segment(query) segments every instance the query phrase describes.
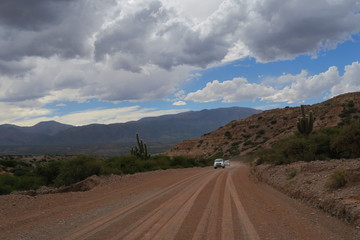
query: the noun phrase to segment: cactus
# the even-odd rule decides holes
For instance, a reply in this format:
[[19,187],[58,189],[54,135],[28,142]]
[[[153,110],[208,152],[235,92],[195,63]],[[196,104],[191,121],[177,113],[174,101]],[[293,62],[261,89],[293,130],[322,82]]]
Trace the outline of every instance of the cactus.
[[305,115],[304,105],[301,105],[301,112],[302,116],[298,118],[297,125],[297,127],[299,132],[306,137],[312,132],[313,128],[314,119],[312,110],[311,112],[310,110],[308,115]]
[[150,154],[148,154],[147,145],[140,139],[138,134],[136,134],[137,146],[136,146],[132,148],[131,149],[130,153],[141,159],[145,159],[143,160],[150,158]]

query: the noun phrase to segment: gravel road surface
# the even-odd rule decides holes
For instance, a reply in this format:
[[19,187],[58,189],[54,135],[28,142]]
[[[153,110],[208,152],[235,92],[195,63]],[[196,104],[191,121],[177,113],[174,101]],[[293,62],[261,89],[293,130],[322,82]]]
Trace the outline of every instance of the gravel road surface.
[[263,183],[258,182],[250,176],[247,165],[233,161],[231,166],[224,169],[201,168],[165,170],[124,176],[109,176],[101,179],[101,183],[88,192],[74,192],[40,195],[35,196],[17,195],[0,196],[0,239],[62,239],[125,239],[184,239],[224,240],[239,239],[272,239],[276,240],[303,239],[315,240],[328,239],[360,239],[360,230],[322,212],[292,199]]

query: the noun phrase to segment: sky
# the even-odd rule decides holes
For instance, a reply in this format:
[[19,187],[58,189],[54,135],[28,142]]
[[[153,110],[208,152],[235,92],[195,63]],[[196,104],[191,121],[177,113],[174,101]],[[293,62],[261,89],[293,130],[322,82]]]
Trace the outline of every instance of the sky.
[[256,108],[262,110],[318,103],[343,93],[360,91],[360,0],[172,0],[0,0],[0,124],[14,124],[20,126],[32,126],[39,122],[53,120],[66,124],[81,126],[95,123],[106,124],[126,122],[152,116],[235,106]]

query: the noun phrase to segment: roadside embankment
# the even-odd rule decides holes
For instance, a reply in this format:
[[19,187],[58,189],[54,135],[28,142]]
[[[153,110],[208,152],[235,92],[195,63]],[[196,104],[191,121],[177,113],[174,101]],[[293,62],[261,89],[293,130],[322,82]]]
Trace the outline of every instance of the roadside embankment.
[[314,207],[324,210],[332,215],[344,220],[360,229],[360,158],[358,159],[348,159],[325,161],[301,162],[297,162],[287,165],[281,165],[277,166],[266,164],[251,167],[252,174],[259,180],[266,183],[292,197],[300,200]]

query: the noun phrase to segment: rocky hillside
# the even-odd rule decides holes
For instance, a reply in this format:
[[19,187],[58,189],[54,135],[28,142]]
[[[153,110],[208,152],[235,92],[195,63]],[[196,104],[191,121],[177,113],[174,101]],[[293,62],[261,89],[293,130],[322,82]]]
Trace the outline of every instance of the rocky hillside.
[[[181,155],[195,157],[226,157],[245,154],[261,148],[267,147],[281,138],[294,133],[297,129],[296,125],[297,119],[300,115],[300,107],[285,107],[287,108],[268,110],[244,119],[233,121],[226,125],[208,134],[203,135],[202,137],[190,140],[186,140],[177,145],[165,153],[169,155]],[[360,116],[360,92],[355,92],[337,96],[331,99],[318,104],[310,105],[305,106],[305,112],[313,111],[315,119],[314,126],[314,130],[326,127],[330,127],[344,124],[352,119],[358,119]]]

